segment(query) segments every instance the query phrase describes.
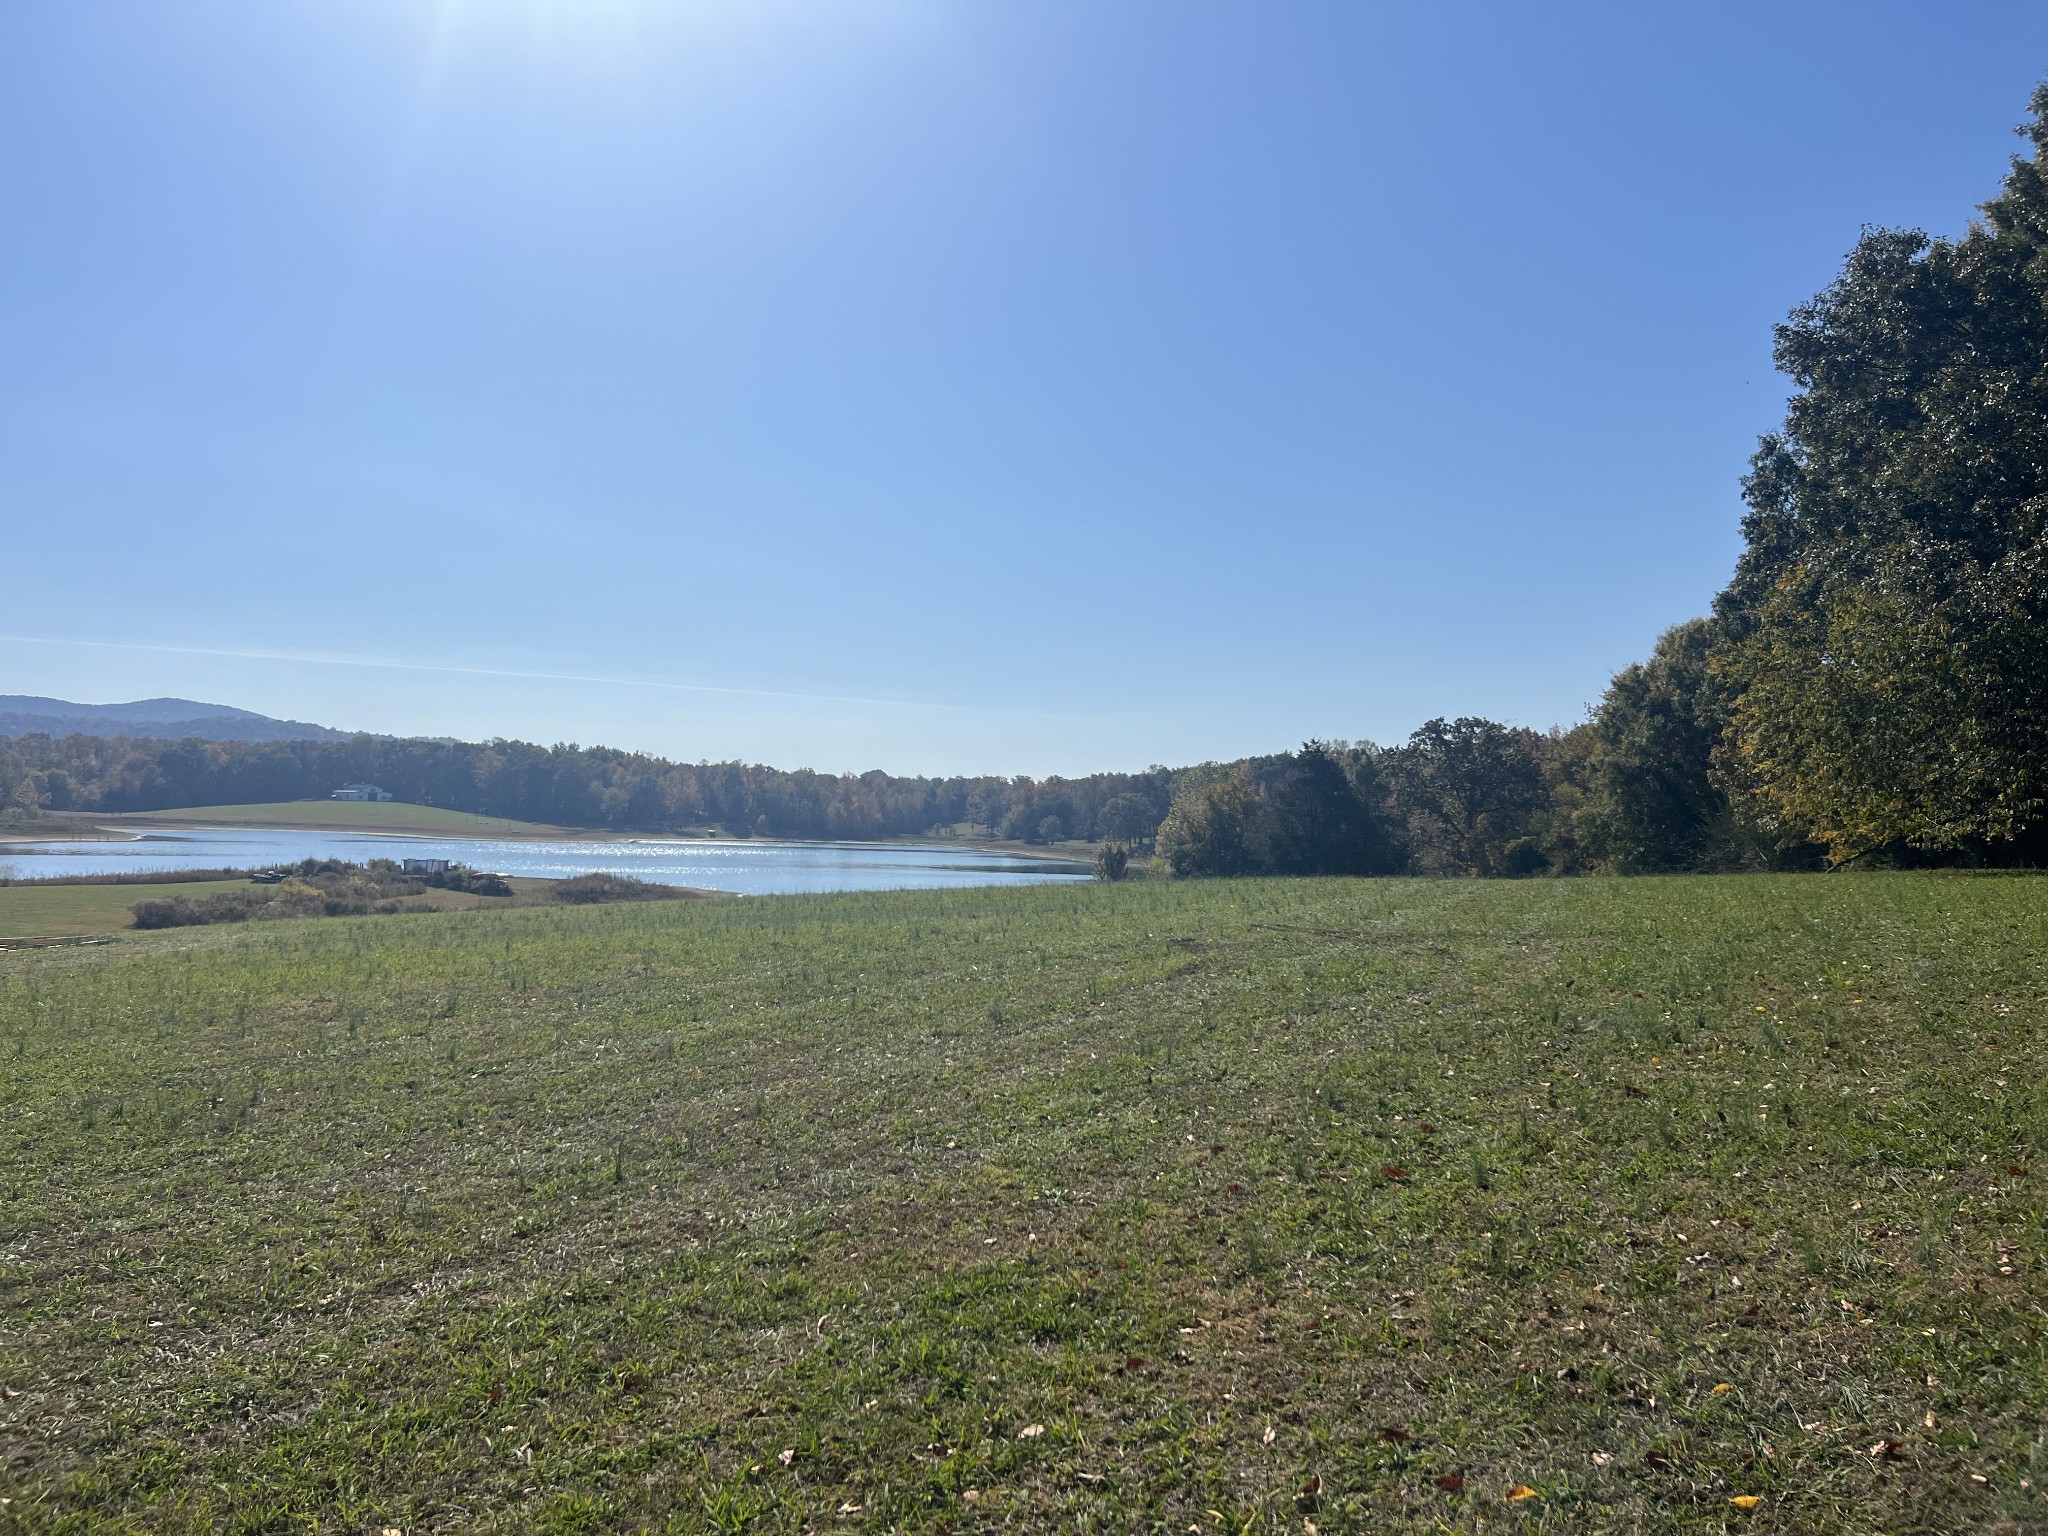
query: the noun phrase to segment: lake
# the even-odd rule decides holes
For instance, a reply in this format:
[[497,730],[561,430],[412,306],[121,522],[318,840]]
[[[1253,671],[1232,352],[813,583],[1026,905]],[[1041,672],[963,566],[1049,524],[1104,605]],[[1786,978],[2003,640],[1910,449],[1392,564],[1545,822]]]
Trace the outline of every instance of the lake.
[[918,888],[949,888],[1087,879],[1085,866],[999,851],[939,845],[781,842],[772,840],[643,840],[569,841],[462,839],[277,829],[197,828],[151,832],[134,840],[0,844],[0,871],[25,878],[283,864],[311,858],[366,862],[373,858],[438,857],[511,876],[564,878],[599,870],[664,883],[753,895]]

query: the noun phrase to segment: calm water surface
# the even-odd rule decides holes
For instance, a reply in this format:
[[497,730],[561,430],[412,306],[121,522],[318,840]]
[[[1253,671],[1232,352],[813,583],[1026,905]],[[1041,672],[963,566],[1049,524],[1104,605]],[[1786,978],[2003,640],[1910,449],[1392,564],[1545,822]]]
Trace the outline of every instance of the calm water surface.
[[1086,879],[1082,866],[964,847],[893,844],[813,844],[766,840],[552,841],[461,839],[273,829],[194,829],[151,833],[133,841],[0,844],[0,863],[18,878],[280,864],[310,857],[364,862],[372,858],[441,857],[508,875],[560,878],[601,871],[666,883],[750,894],[959,887]]

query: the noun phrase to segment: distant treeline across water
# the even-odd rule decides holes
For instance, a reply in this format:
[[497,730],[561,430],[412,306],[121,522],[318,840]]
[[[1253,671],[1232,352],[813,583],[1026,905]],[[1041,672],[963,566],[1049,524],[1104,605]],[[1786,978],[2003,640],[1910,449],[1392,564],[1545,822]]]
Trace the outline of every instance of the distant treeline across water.
[[[0,800],[25,817],[42,810],[114,812],[285,801],[322,796],[341,783],[373,782],[403,801],[560,826],[657,833],[710,829],[730,836],[853,840],[922,835],[967,826],[989,835],[1040,844],[1079,838],[1156,847],[1161,869],[1195,877],[1270,873],[1498,875],[1568,874],[1603,869],[1738,867],[1811,861],[1811,848],[1782,849],[1732,820],[1727,800],[1706,785],[1699,744],[1665,740],[1655,762],[1625,749],[1643,705],[1640,667],[1625,675],[1596,719],[1571,731],[1542,733],[1480,719],[1429,722],[1398,748],[1335,741],[1233,762],[1065,778],[836,775],[744,764],[686,764],[606,748],[363,738],[342,742],[226,743],[76,736],[0,739]],[[1651,671],[1669,681],[1670,644]],[[1668,780],[1700,778],[1693,795]]]
[[[33,796],[45,810],[129,811],[282,801],[324,796],[345,783],[373,782],[403,801],[561,826],[668,832],[709,827],[735,835],[849,839],[912,835],[969,822],[1026,841],[1148,835],[1167,814],[1176,774],[1165,768],[1071,779],[902,777],[881,772],[842,775],[738,763],[690,764],[601,747],[545,746],[513,741],[470,743],[361,737],[341,742],[218,743],[74,736],[0,739],[0,804]],[[1101,813],[1122,798],[1107,828]]]

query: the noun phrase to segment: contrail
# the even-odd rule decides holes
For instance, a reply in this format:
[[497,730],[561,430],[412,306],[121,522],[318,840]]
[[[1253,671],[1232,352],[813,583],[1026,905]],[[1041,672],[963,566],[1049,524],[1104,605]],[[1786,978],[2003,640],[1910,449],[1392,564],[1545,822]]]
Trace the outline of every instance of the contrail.
[[103,641],[41,636],[0,635],[0,643],[79,647],[165,654],[287,662],[291,663],[539,681],[566,682],[678,692],[936,711],[1017,716],[1046,719],[1075,719],[1075,715],[964,704],[787,691],[640,678],[406,661],[347,654],[187,646],[157,643]]

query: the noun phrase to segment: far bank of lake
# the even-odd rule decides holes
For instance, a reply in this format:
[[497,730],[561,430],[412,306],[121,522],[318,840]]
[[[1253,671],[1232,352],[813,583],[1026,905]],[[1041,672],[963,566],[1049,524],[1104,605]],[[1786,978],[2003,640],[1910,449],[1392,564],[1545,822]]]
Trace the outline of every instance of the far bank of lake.
[[275,865],[307,859],[444,858],[511,876],[564,879],[598,870],[661,883],[752,895],[861,890],[953,888],[1087,879],[1085,865],[960,844],[823,843],[749,839],[562,839],[423,836],[312,829],[190,826],[154,828],[130,839],[0,842],[0,871],[19,878]]

